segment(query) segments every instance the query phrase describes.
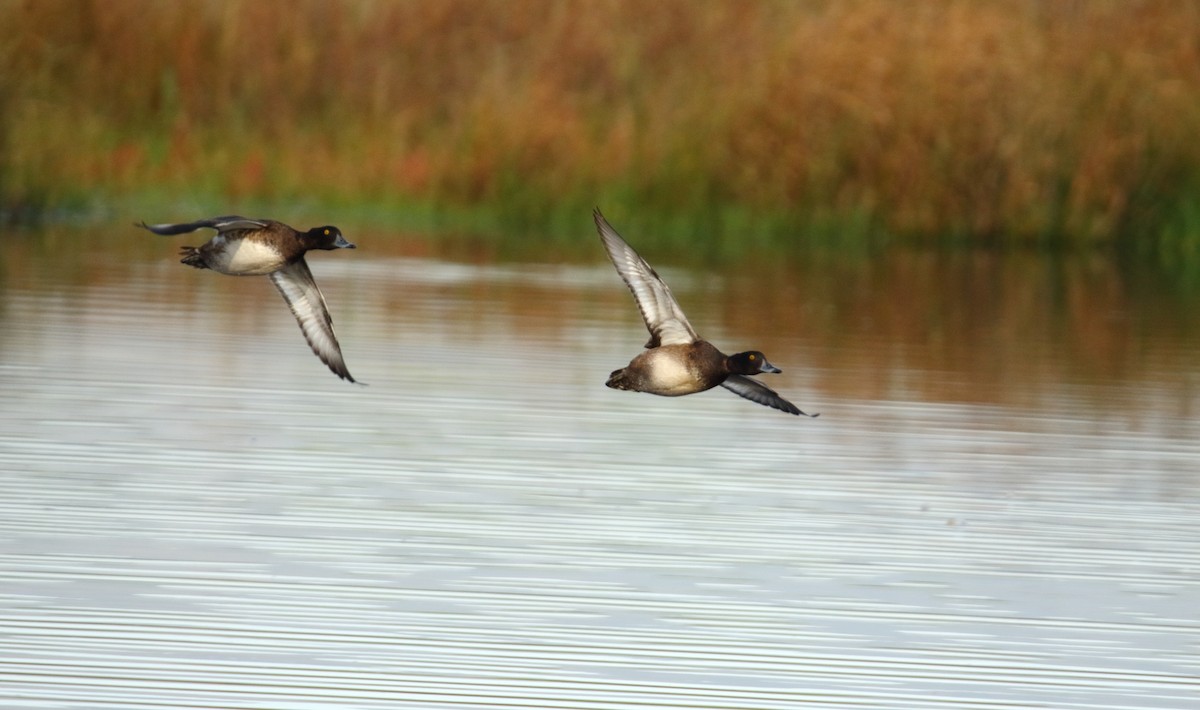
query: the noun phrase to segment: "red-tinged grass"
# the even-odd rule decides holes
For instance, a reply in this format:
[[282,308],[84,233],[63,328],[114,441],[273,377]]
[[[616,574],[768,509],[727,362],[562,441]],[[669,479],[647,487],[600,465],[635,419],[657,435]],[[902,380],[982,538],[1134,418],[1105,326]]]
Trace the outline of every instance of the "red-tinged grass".
[[836,243],[874,232],[924,240],[1069,241],[1192,242],[1200,240],[1200,5],[1152,0],[1047,3],[1033,0],[730,2],[683,0],[448,0],[437,2],[6,0],[0,3],[1,203],[42,205],[176,195],[178,201],[223,204],[295,200],[480,212],[518,229],[574,222],[597,202],[636,226],[669,225],[721,235],[773,232],[793,240],[821,234]]

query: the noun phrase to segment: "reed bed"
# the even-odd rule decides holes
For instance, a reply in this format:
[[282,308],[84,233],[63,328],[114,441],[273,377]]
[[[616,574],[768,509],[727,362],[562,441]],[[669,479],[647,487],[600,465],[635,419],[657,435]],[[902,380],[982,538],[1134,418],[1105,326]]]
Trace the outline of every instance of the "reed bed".
[[515,228],[550,228],[601,203],[634,226],[671,225],[717,235],[773,234],[844,241],[879,233],[917,240],[963,239],[997,242],[1130,242],[1158,247],[1200,242],[1200,4],[1179,2],[971,0],[910,3],[875,0],[804,1],[604,0],[277,1],[0,0],[0,203],[35,211],[108,200],[311,201],[381,210],[480,210]]

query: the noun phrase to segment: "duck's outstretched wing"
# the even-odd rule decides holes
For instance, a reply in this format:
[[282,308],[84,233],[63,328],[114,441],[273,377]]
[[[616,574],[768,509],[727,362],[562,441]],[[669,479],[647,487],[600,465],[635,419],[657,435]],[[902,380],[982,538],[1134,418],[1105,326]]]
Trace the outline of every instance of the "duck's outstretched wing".
[[692,343],[699,339],[667,286],[648,263],[625,241],[596,208],[593,216],[600,236],[610,258],[619,274],[632,292],[651,337],[644,347],[651,348],[666,345]]
[[742,375],[730,375],[722,384],[722,386],[748,400],[792,414],[815,417],[820,414],[809,415],[805,413],[771,389],[757,381]]
[[323,295],[317,286],[309,268],[304,260],[301,259],[270,274],[270,278],[287,302],[313,352],[338,376],[351,382],[356,382],[348,371],[333,328],[332,321]]
[[240,230],[260,229],[268,226],[269,222],[265,220],[247,218],[233,215],[194,221],[190,223],[170,224],[159,224],[135,223],[135,226],[144,228],[156,234],[164,236],[172,236],[191,232],[201,228],[213,228],[219,233]]

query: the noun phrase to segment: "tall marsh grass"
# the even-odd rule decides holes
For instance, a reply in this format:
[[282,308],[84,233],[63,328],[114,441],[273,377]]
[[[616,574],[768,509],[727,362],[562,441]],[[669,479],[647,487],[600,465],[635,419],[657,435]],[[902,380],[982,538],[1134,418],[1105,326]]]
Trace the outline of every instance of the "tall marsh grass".
[[482,210],[518,225],[547,227],[600,203],[630,220],[730,231],[825,235],[834,240],[876,231],[908,238],[1054,242],[1200,240],[1200,4],[1168,1],[946,0],[914,3],[885,0],[792,1],[640,0],[435,0],[420,2],[293,0],[0,0],[0,203],[41,209],[99,199],[195,197],[233,206],[251,200],[307,200],[390,209]]

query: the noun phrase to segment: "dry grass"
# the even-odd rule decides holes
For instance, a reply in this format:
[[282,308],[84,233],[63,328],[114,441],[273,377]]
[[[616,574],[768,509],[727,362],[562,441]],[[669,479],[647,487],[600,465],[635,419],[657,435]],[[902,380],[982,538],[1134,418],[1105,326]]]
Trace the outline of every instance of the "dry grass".
[[448,0],[435,2],[0,0],[1,201],[51,206],[92,196],[201,195],[227,202],[313,198],[334,202],[489,207],[519,223],[544,222],[599,202],[626,214],[688,215],[699,222],[730,214],[790,229],[823,224],[834,235],[864,228],[920,238],[966,237],[1005,240],[1104,240],[1200,232],[1200,5],[1179,2],[998,0],[786,2],[666,0]]

